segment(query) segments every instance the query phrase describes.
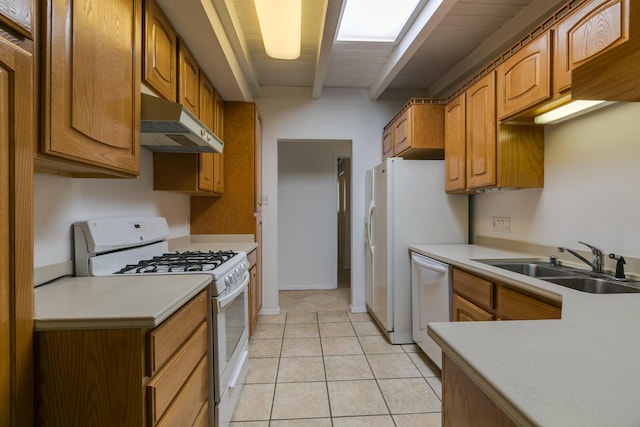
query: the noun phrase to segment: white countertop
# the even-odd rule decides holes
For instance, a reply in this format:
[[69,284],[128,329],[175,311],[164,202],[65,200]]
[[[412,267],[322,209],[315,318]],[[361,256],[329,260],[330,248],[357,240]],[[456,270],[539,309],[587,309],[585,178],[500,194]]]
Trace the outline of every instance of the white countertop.
[[[87,277],[63,277],[35,288],[34,293],[34,327],[36,331],[67,329],[149,328],[157,326],[202,290],[206,288],[211,281],[211,276],[203,274],[171,274],[171,275]],[[253,240],[253,235],[193,235],[178,239],[170,248],[173,251],[208,251],[229,250],[251,252],[259,246]],[[43,283],[61,274],[71,274],[72,268],[69,262],[62,265],[43,266],[37,275],[43,278],[35,283]]]
[[202,290],[206,288],[211,281],[211,275],[194,274],[174,275],[87,277],[66,277],[36,288],[34,292],[34,327],[36,331],[67,329],[147,328],[158,326],[163,321]]
[[640,294],[614,294],[602,295],[585,293],[487,265],[473,260],[484,259],[545,258],[538,255],[489,248],[472,245],[412,245],[409,249],[497,280],[541,293],[547,296],[562,300],[562,320],[429,323],[429,333],[449,357],[458,364],[467,375],[520,426],[617,426],[640,426],[640,406],[637,401],[640,394]]

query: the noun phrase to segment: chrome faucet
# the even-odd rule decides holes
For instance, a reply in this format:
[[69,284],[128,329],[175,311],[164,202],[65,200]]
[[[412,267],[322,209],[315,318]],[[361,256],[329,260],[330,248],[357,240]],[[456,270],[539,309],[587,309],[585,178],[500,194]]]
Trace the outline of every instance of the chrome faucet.
[[570,249],[562,247],[558,247],[558,251],[562,253],[566,251],[570,253],[591,267],[593,272],[598,273],[604,273],[604,256],[603,252],[599,249],[591,245],[584,242],[578,241],[580,243],[590,248],[592,252],[593,257],[593,261],[591,262],[576,252]]

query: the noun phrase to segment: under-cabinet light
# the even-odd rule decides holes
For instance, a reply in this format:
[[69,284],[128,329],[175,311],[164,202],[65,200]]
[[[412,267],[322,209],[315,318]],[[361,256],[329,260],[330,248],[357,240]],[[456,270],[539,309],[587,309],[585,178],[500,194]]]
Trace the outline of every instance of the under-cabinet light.
[[568,103],[557,108],[537,116],[533,119],[536,124],[555,124],[578,116],[604,107],[613,103],[613,102],[598,100],[576,100]]
[[266,54],[273,58],[291,60],[296,59],[300,56],[301,44],[301,0],[254,0],[255,6]]

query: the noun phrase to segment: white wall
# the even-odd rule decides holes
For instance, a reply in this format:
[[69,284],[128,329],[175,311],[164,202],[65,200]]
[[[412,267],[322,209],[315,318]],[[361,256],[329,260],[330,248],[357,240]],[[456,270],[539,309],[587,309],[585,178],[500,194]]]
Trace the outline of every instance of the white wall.
[[332,289],[337,288],[337,157],[351,156],[351,141],[317,141],[279,141],[278,146],[278,253],[279,289]]
[[76,221],[97,218],[125,216],[166,216],[170,229],[170,238],[185,236],[189,234],[189,197],[173,193],[153,191],[153,170],[152,153],[145,149],[141,149],[141,174],[139,179],[79,179],[36,173],[34,183],[34,267],[70,261],[73,252],[71,224]]
[[403,103],[393,103],[369,101],[366,91],[336,90],[332,93],[323,92],[323,98],[316,100],[303,99],[259,98],[256,102],[263,119],[263,194],[270,199],[270,204],[263,207],[263,314],[279,312],[278,299],[279,277],[278,241],[278,140],[352,140],[352,235],[351,273],[352,311],[365,311],[364,278],[364,181],[365,171],[379,163],[381,156],[381,130],[401,108]]
[[[475,210],[473,223],[475,234],[554,246],[565,246],[578,249],[586,249],[578,240],[593,244],[605,251],[619,253],[625,256],[640,257],[640,102],[616,105],[557,125],[548,125],[545,130],[545,188],[490,193],[473,196]],[[511,216],[511,233],[496,233],[491,230],[491,216]]]

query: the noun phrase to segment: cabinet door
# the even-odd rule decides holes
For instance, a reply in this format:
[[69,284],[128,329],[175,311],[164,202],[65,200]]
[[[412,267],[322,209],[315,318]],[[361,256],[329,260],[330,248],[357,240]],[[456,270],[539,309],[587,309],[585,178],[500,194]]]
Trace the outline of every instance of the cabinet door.
[[179,62],[178,71],[178,102],[188,108],[194,115],[199,116],[199,66],[195,59],[190,52],[184,43],[180,42],[178,58]]
[[145,0],[145,42],[144,77],[145,82],[155,89],[165,98],[175,102],[177,98],[177,36],[169,21],[154,0]]
[[382,137],[382,158],[383,160],[389,157],[393,157],[393,125],[388,128],[384,130]]
[[571,70],[629,40],[629,12],[630,0],[590,0],[558,24],[555,39],[554,66],[553,75],[555,92],[562,92],[571,88]]
[[411,147],[412,127],[412,117],[411,112],[413,111],[409,108],[396,119],[392,124],[394,137],[393,140],[393,155],[396,155]]
[[[217,153],[213,154],[214,164],[213,168],[214,172],[213,192],[220,195],[224,193],[224,148],[222,153]],[[220,139],[224,141],[224,102],[218,93],[215,91],[214,106],[214,126],[212,130]]]
[[486,321],[493,320],[493,316],[489,313],[462,297],[454,293],[452,300],[453,321]]
[[[200,119],[206,127],[212,130],[215,126],[215,90],[204,74],[200,71],[199,82],[199,100]],[[202,153],[198,155],[200,159],[198,175],[199,189],[203,191],[210,192],[214,191],[214,153]]]
[[33,37],[33,0],[3,0],[0,4],[0,23],[7,25],[10,28],[22,35],[32,39]]
[[551,37],[549,30],[525,46],[502,63],[496,70],[497,80],[497,103],[498,119],[502,119],[531,107],[551,97],[551,69],[550,51]]
[[465,94],[463,93],[448,104],[445,109],[445,191],[450,192],[465,190],[466,186],[466,134],[465,111]]
[[49,155],[114,171],[120,175],[137,176],[139,171],[141,36],[141,0],[116,0],[108,2],[99,2],[88,0],[52,0],[45,19],[44,72],[44,120],[42,152]]
[[11,44],[0,37],[0,425],[14,427],[33,425],[33,248],[33,145],[34,139],[33,100],[33,60],[31,54]]
[[495,107],[495,74],[491,72],[473,85],[466,92],[466,155],[467,187],[472,188],[481,188],[496,185],[496,129],[497,125]]

